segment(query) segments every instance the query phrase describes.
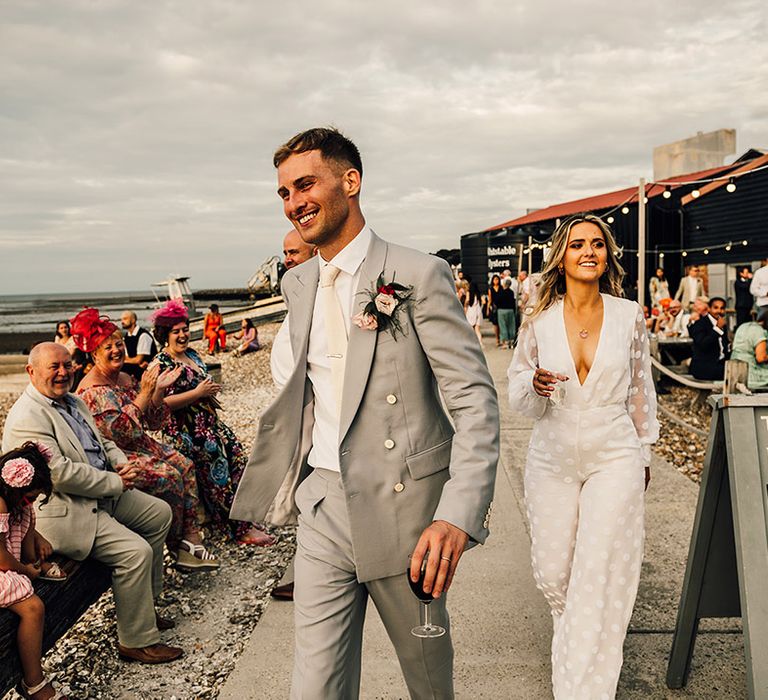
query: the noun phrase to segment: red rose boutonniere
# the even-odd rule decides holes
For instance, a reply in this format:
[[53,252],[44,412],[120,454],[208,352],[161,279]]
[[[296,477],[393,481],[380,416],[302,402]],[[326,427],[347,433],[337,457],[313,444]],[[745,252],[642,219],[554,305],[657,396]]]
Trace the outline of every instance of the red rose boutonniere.
[[353,316],[352,321],[359,327],[365,330],[388,330],[396,341],[398,333],[404,334],[402,323],[399,317],[401,310],[412,302],[412,295],[413,287],[400,284],[395,281],[394,276],[391,282],[385,283],[382,273],[369,289],[359,293],[369,297],[361,312]]

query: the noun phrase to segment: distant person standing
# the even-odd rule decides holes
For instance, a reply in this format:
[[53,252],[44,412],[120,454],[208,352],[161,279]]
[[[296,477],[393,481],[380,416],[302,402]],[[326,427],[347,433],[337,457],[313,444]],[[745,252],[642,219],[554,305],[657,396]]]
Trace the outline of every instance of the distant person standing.
[[737,328],[743,324],[752,320],[752,312],[754,305],[754,298],[750,290],[753,277],[750,267],[746,266],[741,266],[738,271],[738,276],[734,283],[735,291],[736,326]]
[[661,308],[660,300],[670,298],[670,294],[669,285],[663,268],[660,267],[656,269],[656,274],[649,280],[649,289],[651,304],[652,308]]
[[499,324],[497,310],[497,297],[502,287],[499,275],[495,274],[491,277],[491,282],[488,289],[486,315],[493,325],[496,339],[496,346],[501,347]]
[[482,336],[480,327],[483,316],[479,290],[476,284],[472,282],[471,277],[466,277],[469,287],[468,291],[464,297],[464,306],[465,314],[469,323],[473,328],[482,347]]
[[227,335],[219,308],[217,304],[211,304],[209,308],[209,313],[205,315],[204,324],[204,337],[208,339],[209,343],[208,348],[208,354],[212,355],[216,353],[217,345],[222,352],[226,352],[226,343]]
[[121,316],[121,325],[124,332],[124,341],[126,352],[126,356],[122,370],[139,381],[147,366],[157,353],[157,349],[153,338],[149,331],[139,326],[135,312],[131,311],[124,311]]
[[693,308],[693,302],[698,298],[704,296],[704,292],[703,283],[699,276],[699,267],[695,265],[691,265],[688,269],[687,274],[681,281],[674,298],[681,301],[684,312],[690,312]]
[[506,347],[510,349],[516,337],[516,330],[517,326],[516,317],[516,302],[515,295],[511,288],[513,281],[511,277],[505,277],[502,282],[502,288],[494,296],[495,303],[497,308],[498,322],[498,326],[500,330],[500,343],[501,347]]
[[768,306],[768,259],[761,259],[761,268],[754,272],[749,291],[754,296],[758,307]]
[[285,236],[283,243],[284,266],[286,270],[290,269],[312,258],[317,254],[317,250],[316,246],[306,243],[295,229],[291,229]]

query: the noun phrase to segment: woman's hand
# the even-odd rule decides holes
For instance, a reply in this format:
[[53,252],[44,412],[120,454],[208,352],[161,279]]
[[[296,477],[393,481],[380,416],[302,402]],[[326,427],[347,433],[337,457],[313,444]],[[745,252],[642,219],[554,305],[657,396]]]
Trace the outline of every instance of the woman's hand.
[[563,382],[568,380],[567,376],[555,373],[545,369],[537,368],[534,373],[532,384],[535,392],[540,396],[547,398],[551,395],[554,390],[554,385],[559,381]]
[[207,398],[214,397],[221,391],[221,385],[214,382],[211,378],[207,378],[199,383],[195,389],[199,398]]
[[[173,385],[180,376],[183,369],[181,365],[176,365],[175,367],[166,369],[157,376],[155,389],[164,391]],[[155,366],[159,368],[159,364]]]
[[140,383],[140,393],[150,396],[155,390],[160,372],[160,368],[159,364],[154,364],[147,369],[142,375]]

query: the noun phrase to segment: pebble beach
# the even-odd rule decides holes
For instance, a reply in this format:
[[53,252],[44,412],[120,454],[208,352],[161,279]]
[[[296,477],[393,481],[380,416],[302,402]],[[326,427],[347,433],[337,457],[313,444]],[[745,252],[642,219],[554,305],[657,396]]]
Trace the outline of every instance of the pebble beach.
[[[176,628],[162,633],[163,642],[184,647],[185,657],[179,662],[157,666],[134,664],[119,661],[115,648],[116,628],[111,591],[104,594],[44,658],[44,666],[49,674],[72,699],[100,698],[184,700],[195,698],[215,698],[258,621],[273,588],[280,579],[294,552],[295,533],[293,528],[269,528],[278,541],[270,547],[240,546],[210,534],[205,541],[220,558],[221,570],[208,573],[183,573],[171,567],[171,560],[167,558],[164,591],[157,605],[160,614],[176,619]],[[222,392],[219,397],[223,408],[222,419],[229,424],[250,452],[261,413],[275,396],[269,368],[269,353],[278,324],[259,326],[260,351],[237,359],[228,353],[216,356],[222,367]],[[11,406],[18,396],[18,391],[2,391],[0,385],[0,430]],[[16,700],[19,696],[12,691],[3,700]],[[202,343],[195,347],[202,355]]]

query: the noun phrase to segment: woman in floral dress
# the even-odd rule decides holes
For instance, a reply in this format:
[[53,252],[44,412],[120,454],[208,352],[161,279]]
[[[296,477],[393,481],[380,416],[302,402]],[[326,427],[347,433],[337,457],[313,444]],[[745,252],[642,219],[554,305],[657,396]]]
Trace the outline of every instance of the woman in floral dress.
[[211,570],[219,567],[219,561],[204,547],[197,517],[198,495],[193,463],[173,448],[158,442],[148,435],[146,430],[158,430],[170,419],[169,411],[164,402],[166,390],[180,374],[180,369],[161,372],[157,366],[143,374],[140,387],[130,375],[122,372],[125,356],[125,348],[121,333],[108,318],[100,317],[96,309],[85,309],[73,319],[74,338],[81,350],[91,353],[93,368],[84,378],[77,391],[93,415],[101,434],[116,443],[125,454],[130,464],[140,470],[135,487],[163,500],[172,508],[173,518],[166,542],[180,569]]
[[171,418],[162,427],[164,438],[195,463],[199,495],[210,519],[241,543],[265,546],[273,543],[274,539],[251,523],[229,520],[229,512],[241,477],[247,463],[247,456],[242,445],[231,430],[216,414],[220,406],[216,398],[221,386],[212,380],[201,357],[189,347],[189,332],[187,311],[183,304],[172,300],[153,314],[154,336],[164,348],[154,359],[152,365],[159,365],[161,370],[178,370],[179,374],[166,395],[165,402],[171,410]]

